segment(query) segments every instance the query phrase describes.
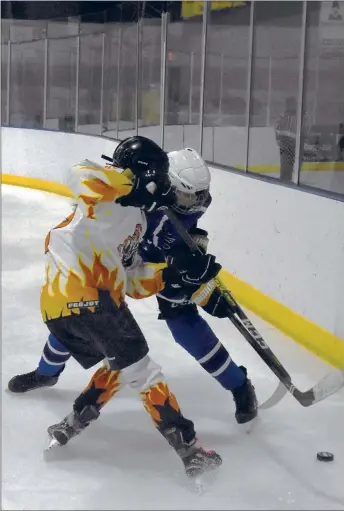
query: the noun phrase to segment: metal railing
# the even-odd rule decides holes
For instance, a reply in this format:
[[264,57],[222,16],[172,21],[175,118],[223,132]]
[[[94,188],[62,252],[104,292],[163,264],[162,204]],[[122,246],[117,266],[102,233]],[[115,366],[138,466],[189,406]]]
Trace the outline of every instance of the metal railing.
[[[263,22],[260,13],[262,2],[248,2],[234,11],[211,12],[209,2],[204,2],[203,15],[191,20],[172,21],[168,12],[162,12],[158,18],[143,18],[127,23],[96,23],[103,16],[99,13],[93,23],[86,24],[80,19],[41,22],[11,22],[5,27],[3,19],[1,100],[3,125],[86,133],[118,139],[137,134],[150,137],[169,151],[188,145],[199,151],[209,161],[236,170],[253,173],[294,185],[305,185],[344,195],[344,154],[343,147],[344,127],[344,22],[324,22],[330,3],[300,2],[290,15],[276,11],[275,19]],[[344,14],[344,2],[340,2],[340,7]]]

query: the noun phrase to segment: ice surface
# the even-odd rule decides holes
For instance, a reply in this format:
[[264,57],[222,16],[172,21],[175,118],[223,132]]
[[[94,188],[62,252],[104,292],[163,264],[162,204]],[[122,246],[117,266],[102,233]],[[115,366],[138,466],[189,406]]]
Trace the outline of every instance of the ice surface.
[[[10,376],[35,369],[47,334],[46,326],[41,322],[39,307],[40,287],[44,272],[44,238],[47,232],[71,211],[66,200],[46,193],[2,186],[3,221],[2,226],[2,376],[3,380],[2,395],[2,509],[71,510],[126,509],[228,509],[270,509],[297,510],[344,509],[344,396],[343,391],[308,409],[304,409],[289,395],[273,409],[262,413],[253,432],[249,435],[235,423],[233,402],[230,395],[202,370],[194,360],[175,344],[164,323],[158,320],[155,298],[135,302],[131,300],[130,305],[150,344],[152,357],[160,363],[186,415],[195,421],[198,434],[205,446],[218,450],[224,461],[211,488],[201,497],[193,495],[185,486],[179,459],[155,430],[135,393],[125,389],[105,407],[99,420],[66,447],[43,456],[46,428],[70,411],[74,399],[86,384],[92,371],[85,372],[71,359],[56,388],[38,390],[22,395],[12,395],[5,390]],[[254,316],[255,323],[292,374],[296,384],[303,389],[314,383],[330,370],[328,366]],[[227,320],[208,319],[236,361],[247,366],[261,401],[265,400],[277,386],[277,380]],[[323,450],[332,451],[336,457],[334,463],[322,463],[316,460],[316,453]]]

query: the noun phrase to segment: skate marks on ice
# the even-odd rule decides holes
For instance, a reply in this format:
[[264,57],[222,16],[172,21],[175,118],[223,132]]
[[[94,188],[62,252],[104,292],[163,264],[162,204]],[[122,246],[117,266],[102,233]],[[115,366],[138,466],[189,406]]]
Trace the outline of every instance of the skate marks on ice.
[[[91,373],[83,371],[74,361],[70,361],[57,386],[18,396],[3,392],[3,502],[2,509],[90,509],[291,509],[344,509],[342,478],[344,471],[344,447],[342,439],[342,425],[344,421],[343,391],[309,409],[304,409],[289,395],[275,407],[261,414],[249,436],[245,427],[235,424],[233,399],[173,342],[163,322],[156,320],[155,299],[129,302],[150,343],[152,355],[163,367],[172,389],[176,393],[185,414],[194,420],[199,437],[205,448],[214,448],[222,457],[224,462],[202,496],[192,494],[177,474],[184,474],[181,462],[154,428],[134,393],[126,388],[104,409],[101,418],[66,446],[51,452],[52,456],[45,460],[43,449],[48,426],[61,420],[71,409],[73,401],[88,381]],[[30,249],[29,260],[18,259],[15,266],[8,265],[3,271],[3,355],[3,391],[12,375],[34,368],[45,340],[46,328],[41,322],[39,310],[39,293],[45,260],[31,260],[42,254],[44,236],[49,228],[60,221],[64,200],[49,195],[49,201],[33,199],[31,194],[47,195],[3,186],[3,250],[8,258],[17,244],[19,253],[24,254],[29,228],[35,232],[35,240]],[[246,364],[261,402],[269,396],[277,384],[277,380],[227,322],[213,319],[210,323],[238,363]],[[327,367],[303,350],[254,319],[301,388],[306,388],[327,371]],[[335,461],[327,464],[316,461],[316,453],[320,450],[334,451]],[[21,209],[21,199],[24,207],[35,209],[33,226]],[[9,230],[5,227],[8,217],[12,218]],[[12,199],[11,204],[5,200],[9,195]]]
[[[195,394],[191,380],[172,380],[175,391],[189,387],[190,391],[184,391],[184,409],[191,410],[204,446],[214,448],[223,456],[223,464],[210,481],[206,481],[205,493],[200,497],[190,492],[179,460],[160,435],[152,429],[150,419],[142,410],[140,402],[133,398],[132,393],[126,391],[104,411],[101,419],[65,446],[51,452],[49,458],[43,458],[42,448],[47,426],[63,416],[68,410],[71,394],[69,387],[74,379],[69,378],[61,384],[58,399],[53,398],[55,389],[41,389],[36,391],[37,397],[33,398],[34,392],[23,396],[30,410],[36,410],[32,417],[24,405],[24,399],[6,399],[5,407],[11,408],[11,424],[18,423],[23,415],[29,417],[24,423],[30,434],[24,436],[18,424],[12,438],[6,435],[12,444],[5,448],[4,494],[8,499],[15,490],[18,508],[54,509],[57,490],[59,495],[57,509],[114,509],[114,498],[119,509],[322,509],[340,509],[339,478],[344,466],[340,461],[344,456],[335,446],[336,442],[327,440],[322,429],[312,432],[308,442],[309,429],[302,413],[296,415],[297,425],[292,420],[291,406],[289,416],[282,414],[277,417],[271,412],[260,420],[254,434],[246,435],[242,428],[235,424],[231,413],[223,410],[223,403],[214,408],[215,418],[203,419],[207,412],[206,399],[204,407],[197,410],[192,404]],[[335,475],[330,465],[315,461],[315,453],[323,446],[335,452],[338,489],[331,481]],[[211,400],[216,399],[216,392],[210,391],[207,397]],[[60,399],[66,391],[66,402]],[[20,400],[23,404],[20,411],[17,406]],[[300,424],[305,432],[300,435]],[[330,498],[337,493],[339,498]],[[201,392],[207,388],[202,384]]]

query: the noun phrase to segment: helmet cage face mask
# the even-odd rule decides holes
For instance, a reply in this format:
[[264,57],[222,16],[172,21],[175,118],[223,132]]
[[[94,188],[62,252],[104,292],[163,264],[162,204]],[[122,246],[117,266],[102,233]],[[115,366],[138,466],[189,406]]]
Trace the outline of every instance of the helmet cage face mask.
[[176,203],[171,206],[172,209],[177,212],[184,215],[192,214],[200,211],[206,202],[209,196],[209,191],[208,189],[195,192],[187,191],[183,191],[173,186],[176,198]]

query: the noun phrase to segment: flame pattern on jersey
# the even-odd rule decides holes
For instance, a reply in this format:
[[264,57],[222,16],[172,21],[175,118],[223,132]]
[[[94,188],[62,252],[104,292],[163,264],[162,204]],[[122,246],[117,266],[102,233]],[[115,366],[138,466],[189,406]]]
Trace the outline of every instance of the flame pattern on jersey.
[[[88,188],[91,194],[85,192],[77,195],[78,199],[85,195],[94,198],[98,202],[110,202],[119,197],[127,195],[131,190],[133,185],[130,179],[125,174],[117,172],[115,168],[108,169],[87,164],[86,165],[80,164],[75,168],[77,176],[78,173],[87,172],[86,176],[81,180],[81,184]],[[105,176],[107,182],[103,181]]]
[[[73,219],[75,215],[75,210],[67,216],[65,220],[64,220],[55,227],[51,230],[53,230],[65,227],[69,225]],[[49,249],[49,244],[51,235],[51,231],[50,230],[47,236],[46,235],[45,244],[45,253],[46,255]]]
[[156,294],[164,288],[165,284],[162,275],[162,270],[166,267],[166,263],[142,263],[127,272],[128,277],[126,294],[132,298],[137,299],[142,299]]
[[130,176],[118,172],[115,168],[105,169],[90,161],[86,160],[72,167],[68,183],[77,201],[77,209],[47,235],[45,246],[46,256],[46,280],[41,293],[41,312],[44,321],[56,319],[60,317],[80,314],[86,309],[90,312],[95,312],[99,303],[98,289],[108,289],[114,301],[118,306],[124,299],[126,294],[138,298],[145,298],[160,291],[164,286],[159,266],[141,264],[140,257],[136,258],[139,244],[147,229],[147,221],[143,212],[138,208],[124,208],[115,202],[115,198],[128,194],[132,188]]
[[[102,253],[94,253],[92,265],[88,266],[84,263],[81,254],[78,259],[80,270],[80,274],[71,268],[69,269],[67,277],[63,275],[60,267],[52,278],[51,273],[51,268],[49,264],[46,267],[46,281],[41,290],[41,310],[44,321],[55,319],[62,316],[67,316],[80,313],[80,308],[71,306],[74,303],[97,302],[99,298],[98,295],[98,289],[105,289],[109,290],[112,298],[118,306],[121,303],[124,285],[123,281],[118,281],[118,270],[117,266],[110,270],[102,262]],[[93,313],[95,310],[95,306],[88,307]]]

